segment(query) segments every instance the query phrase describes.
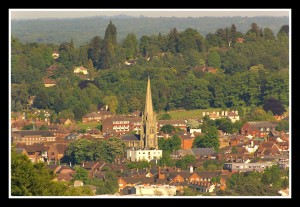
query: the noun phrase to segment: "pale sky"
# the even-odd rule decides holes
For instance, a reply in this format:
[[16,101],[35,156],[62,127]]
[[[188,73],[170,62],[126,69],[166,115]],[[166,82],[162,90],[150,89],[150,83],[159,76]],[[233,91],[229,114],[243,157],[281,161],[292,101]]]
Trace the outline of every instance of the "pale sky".
[[92,9],[51,9],[10,9],[11,19],[29,19],[52,18],[76,18],[80,17],[103,16],[108,16],[119,15],[124,14],[130,16],[141,16],[141,15],[149,17],[173,17],[171,16],[180,17],[192,17],[215,16],[246,16],[250,17],[257,16],[289,16],[291,12],[291,9],[230,9],[190,9],[104,9],[100,10]]

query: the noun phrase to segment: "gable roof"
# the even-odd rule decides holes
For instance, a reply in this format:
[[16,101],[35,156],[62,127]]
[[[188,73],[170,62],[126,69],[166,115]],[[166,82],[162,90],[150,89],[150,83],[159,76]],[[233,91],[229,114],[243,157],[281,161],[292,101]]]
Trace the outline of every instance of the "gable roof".
[[49,148],[49,146],[45,146],[44,144],[40,143],[35,143],[32,145],[25,145],[25,147],[24,147],[27,152],[32,152],[47,151]]
[[67,145],[63,144],[56,144],[55,146],[59,154],[64,154],[64,153],[68,147]]

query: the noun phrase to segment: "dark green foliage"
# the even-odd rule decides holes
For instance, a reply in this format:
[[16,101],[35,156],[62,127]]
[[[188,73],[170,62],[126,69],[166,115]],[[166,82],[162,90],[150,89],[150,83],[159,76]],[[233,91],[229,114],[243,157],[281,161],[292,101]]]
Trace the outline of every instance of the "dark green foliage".
[[231,176],[227,181],[227,187],[225,191],[220,191],[222,190],[217,191],[217,195],[222,196],[279,196],[278,192],[280,189],[288,186],[287,183],[288,178],[285,178],[286,170],[280,170],[278,166],[275,165],[270,168],[267,168],[263,173],[255,172],[248,172],[236,173]]
[[231,178],[227,179],[227,187],[225,191],[219,190],[221,191],[217,191],[217,195],[222,196],[226,195],[229,196],[279,196],[278,191],[279,189],[272,186],[268,185],[261,181],[264,174],[256,172],[247,172],[245,173],[237,173],[232,175]]
[[206,148],[208,148],[213,147],[217,152],[219,148],[218,131],[218,130],[216,126],[206,126],[203,130],[204,135],[199,135],[194,139],[193,143],[193,147]]
[[163,151],[162,157],[161,158],[158,163],[160,167],[161,166],[169,166],[171,167],[175,166],[176,163],[175,160],[171,159],[170,154],[172,153],[168,151]]
[[170,138],[167,139],[161,138],[158,139],[158,145],[159,149],[163,150],[165,152],[172,152],[176,150],[179,150],[181,147],[181,140],[179,136],[175,134],[176,135],[174,135]]
[[284,108],[283,104],[278,100],[272,97],[267,99],[266,99],[264,103],[263,108],[266,112],[270,110],[271,110],[274,115],[282,115],[286,110]]
[[[191,28],[180,30],[174,28],[165,35],[161,33],[156,35],[145,35],[140,39],[139,50],[137,50],[136,42],[138,35],[131,31],[120,45],[115,42],[117,30],[111,22],[107,27],[107,33],[103,41],[99,36],[94,36],[89,43],[76,48],[72,40],[65,41],[59,45],[44,45],[37,43],[22,44],[16,38],[12,38],[12,105],[12,110],[19,111],[28,108],[28,96],[36,96],[33,106],[40,109],[50,109],[55,111],[59,118],[72,118],[80,121],[84,114],[97,110],[97,107],[108,103],[110,110],[119,114],[126,114],[138,110],[142,110],[146,88],[145,82],[150,74],[154,108],[156,112],[178,109],[204,109],[212,107],[224,107],[229,108],[255,105],[262,106],[267,98],[272,96],[280,101],[285,107],[289,105],[288,37],[281,36],[273,39],[271,30],[265,27],[262,37],[256,37],[256,33],[261,31],[253,24],[248,34],[253,33],[254,40],[229,46],[229,42],[235,37],[243,37],[242,33],[236,31],[241,25],[217,29],[214,35],[213,32],[204,39],[197,30]],[[55,60],[50,60],[49,56],[54,48],[59,49],[60,57],[56,62],[58,69],[54,71],[52,78],[56,79],[57,85],[45,89],[41,79],[47,76],[46,69]],[[74,66],[87,64],[89,72],[93,73],[93,80],[83,80],[73,73]],[[207,66],[220,67],[220,71],[215,74],[208,73],[201,70],[201,66]],[[135,64],[128,66],[124,64],[128,52],[127,58],[137,58]],[[93,67],[107,69],[93,72]],[[43,57],[44,61],[34,59]],[[231,128],[228,124],[224,128]]]
[[171,115],[170,115],[166,113],[161,115],[157,118],[160,120],[170,120],[171,119]]
[[278,124],[275,129],[278,131],[287,131],[285,132],[289,131],[289,121],[285,120],[281,120]]
[[74,168],[76,173],[73,175],[72,179],[73,181],[78,180],[83,181],[84,184],[87,184],[88,180],[88,171],[82,167],[80,166],[75,166],[75,168]]
[[171,133],[176,131],[176,128],[172,125],[168,124],[163,126],[162,126],[160,130],[161,131],[164,133],[166,133],[171,134]]
[[29,124],[27,126],[26,124],[23,128],[22,126],[22,130],[33,130],[33,124]]
[[39,129],[40,130],[49,130],[49,128],[45,125],[41,125]]
[[176,161],[176,167],[178,167],[182,169],[186,169],[192,164],[196,161],[196,160],[195,156],[191,155],[186,155],[184,156],[180,159]]
[[101,160],[112,163],[115,159],[123,157],[125,154],[125,144],[118,139],[116,138],[110,138],[109,140],[93,141],[92,141],[85,139],[79,139],[73,142],[71,142],[67,149],[63,158],[63,161],[68,163],[70,162],[73,164],[79,164],[84,161],[96,161]]
[[141,161],[137,162],[129,162],[126,164],[127,168],[132,169],[143,169],[148,168],[150,167],[150,163],[147,161]]

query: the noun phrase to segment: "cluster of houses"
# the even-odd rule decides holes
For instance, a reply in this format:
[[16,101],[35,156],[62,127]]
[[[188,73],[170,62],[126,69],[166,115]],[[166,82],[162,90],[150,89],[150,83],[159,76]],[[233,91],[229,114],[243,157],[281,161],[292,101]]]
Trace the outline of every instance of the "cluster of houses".
[[[80,165],[87,170],[90,177],[104,178],[106,173],[105,166],[118,173],[119,194],[126,196],[162,196],[179,195],[188,187],[203,193],[214,193],[217,189],[226,189],[226,181],[233,173],[251,171],[263,172],[268,167],[275,165],[285,168],[289,168],[289,133],[275,131],[278,122],[268,122],[264,121],[246,122],[242,127],[239,134],[229,134],[219,131],[220,150],[216,152],[213,148],[192,148],[192,144],[197,135],[201,135],[201,130],[188,129],[186,120],[157,120],[157,134],[159,138],[168,139],[175,133],[181,138],[181,149],[170,154],[172,159],[179,159],[186,155],[192,155],[196,157],[196,162],[192,163],[189,170],[166,166],[158,168],[157,161],[161,156],[158,150],[140,151],[136,150],[132,152],[128,150],[127,155],[122,161],[118,160],[112,163],[98,162],[84,162]],[[139,146],[141,125],[141,112],[135,112],[129,115],[115,115],[106,109],[87,114],[82,118],[82,122],[97,122],[102,123],[102,131],[93,128],[85,133],[77,133],[76,128],[69,119],[63,119],[57,124],[50,124],[48,112],[44,111],[36,112],[36,116],[41,118],[35,120],[36,128],[45,124],[50,130],[21,130],[22,126],[31,122],[21,113],[16,113],[11,120],[12,127],[11,138],[17,152],[24,154],[33,162],[46,162],[56,175],[55,181],[71,181],[75,172],[72,166],[61,165],[61,160],[70,142],[79,139],[88,139],[92,140],[107,139],[114,137],[120,138],[129,149]],[[215,160],[219,162],[225,162],[223,170],[201,171],[201,167],[206,160]],[[128,169],[125,163],[129,161],[138,161],[144,159],[152,163],[150,169]],[[181,131],[168,134],[160,132],[161,127],[168,124],[181,129]],[[223,112],[204,114],[214,117],[230,116],[231,113],[237,116],[237,112]]]

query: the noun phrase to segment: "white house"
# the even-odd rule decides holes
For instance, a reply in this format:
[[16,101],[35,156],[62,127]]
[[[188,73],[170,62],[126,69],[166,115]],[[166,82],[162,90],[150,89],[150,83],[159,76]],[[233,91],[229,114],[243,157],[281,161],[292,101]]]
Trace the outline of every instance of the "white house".
[[131,194],[134,194],[138,196],[172,196],[176,195],[176,187],[171,185],[160,185],[162,186],[154,185],[147,186],[141,185],[136,185],[131,188]]
[[156,159],[160,159],[162,156],[162,150],[155,150],[157,149],[151,150],[133,150],[129,149],[131,150],[127,150],[127,159],[131,161],[138,161],[145,160],[149,162],[150,161]]
[[82,66],[78,67],[76,67],[74,68],[74,72],[75,74],[82,73],[85,75],[89,74],[87,70],[87,69]]

